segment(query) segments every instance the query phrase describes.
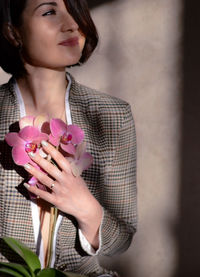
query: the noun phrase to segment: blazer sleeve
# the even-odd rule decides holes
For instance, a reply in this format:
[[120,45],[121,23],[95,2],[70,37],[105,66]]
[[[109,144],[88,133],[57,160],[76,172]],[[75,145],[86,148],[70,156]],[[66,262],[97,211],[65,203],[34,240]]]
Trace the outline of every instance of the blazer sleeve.
[[130,105],[127,103],[123,117],[123,121],[118,131],[118,137],[114,159],[111,166],[106,168],[104,176],[104,196],[101,202],[104,210],[104,214],[100,230],[100,247],[97,255],[105,255],[110,256],[124,252],[129,246],[136,231],[137,217],[137,209],[136,196],[137,192],[136,185],[136,136],[134,123]]

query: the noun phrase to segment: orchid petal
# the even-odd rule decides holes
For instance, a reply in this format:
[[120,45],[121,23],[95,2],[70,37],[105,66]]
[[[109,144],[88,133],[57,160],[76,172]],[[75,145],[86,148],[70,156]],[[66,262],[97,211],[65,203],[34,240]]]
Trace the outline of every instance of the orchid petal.
[[87,152],[85,152],[86,147],[86,143],[84,141],[82,144],[78,145],[77,149],[76,147],[76,152],[74,158],[72,157],[68,157],[67,159],[70,163],[71,164],[72,172],[74,176],[80,176],[84,170],[88,169],[92,163],[93,162],[93,158],[91,154]]
[[13,147],[14,146],[19,145],[23,145],[24,143],[24,141],[19,137],[18,133],[14,132],[12,132],[7,134],[6,133],[5,139],[8,144]]
[[59,137],[63,135],[63,133],[67,132],[67,124],[66,124],[60,119],[51,119],[50,124],[50,128],[51,132],[54,137]]
[[49,137],[49,141],[52,145],[57,146],[58,146],[60,141],[59,137],[55,137],[50,134]]
[[83,130],[76,125],[68,125],[67,132],[68,133],[72,134],[72,143],[74,144],[78,144],[83,141],[84,137],[84,133]]
[[41,130],[41,129],[44,123],[48,122],[49,121],[49,117],[47,115],[43,114],[44,115],[40,115],[36,117],[35,116],[34,125],[35,127],[39,128],[40,132]]
[[74,160],[71,158],[67,158],[67,159],[70,163],[72,172],[75,177],[78,176],[80,176],[84,170],[88,169],[91,165],[93,161],[93,158],[89,153],[85,152],[79,160],[75,160],[74,158]]
[[21,138],[27,142],[31,141],[35,138],[36,138],[41,134],[38,128],[30,126],[27,126],[25,127],[21,130],[20,130],[19,134],[20,138]]
[[[36,184],[38,188],[42,190],[47,191],[46,187],[40,183],[39,182],[34,176],[28,181],[28,184],[31,186],[36,186]],[[33,199],[37,199],[37,196],[34,194],[30,192],[29,191],[30,198]]]
[[28,182],[29,185],[31,186],[35,186],[38,182],[38,181],[34,176],[32,177],[31,178]]
[[[38,180],[33,176],[28,182],[29,185],[32,186],[36,186],[38,182]],[[29,191],[29,195],[31,199],[37,199],[37,196],[34,194],[30,192]]]
[[38,137],[32,139],[32,142],[36,144],[38,144],[43,140],[47,141],[49,138],[47,134],[41,133],[40,133]]
[[[46,191],[47,191],[46,186],[42,184],[38,181],[36,177],[32,176],[32,177],[29,181],[28,183],[32,186],[38,185],[37,186],[38,188],[43,190]],[[42,168],[39,168],[39,170],[46,174],[48,174],[42,170]]]
[[38,181],[37,186],[38,188],[44,191],[48,191],[47,190],[46,186],[42,184],[39,182]]
[[75,159],[79,160],[78,159],[86,152],[86,142],[83,142],[77,146],[75,155]]
[[76,151],[75,146],[72,144],[66,144],[68,145],[64,144],[60,143],[62,144],[60,144],[62,149],[66,152],[70,154],[74,155]]
[[14,162],[18,165],[24,165],[28,163],[31,163],[31,160],[28,155],[25,151],[25,150],[23,146],[15,146],[17,147],[13,147],[12,151],[12,155]]
[[42,139],[43,140],[48,140],[48,135],[40,132],[38,128],[30,126],[28,126],[24,128],[19,132],[19,135],[24,141],[29,142],[40,143]]
[[85,170],[88,169],[91,165],[93,161],[93,158],[91,154],[87,152],[85,152],[78,161],[77,164],[77,166],[79,166],[83,169],[81,170]]
[[48,122],[44,122],[42,126],[40,131],[43,133],[50,135],[51,131],[50,130],[50,123]]
[[33,126],[33,124],[35,117],[33,116],[26,116],[22,117],[19,121],[19,125],[21,130],[22,129],[27,126]]

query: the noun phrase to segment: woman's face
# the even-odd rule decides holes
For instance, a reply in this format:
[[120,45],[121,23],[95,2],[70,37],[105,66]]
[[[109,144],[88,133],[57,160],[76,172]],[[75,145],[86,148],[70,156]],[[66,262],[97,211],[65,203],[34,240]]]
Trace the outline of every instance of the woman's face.
[[80,60],[85,43],[85,38],[81,33],[77,24],[67,10],[63,0],[55,0],[51,1],[45,0],[27,0],[27,4],[22,16],[22,26],[18,29],[22,44],[22,54],[25,64],[27,63],[36,66],[54,69],[62,69],[69,65],[75,64]]

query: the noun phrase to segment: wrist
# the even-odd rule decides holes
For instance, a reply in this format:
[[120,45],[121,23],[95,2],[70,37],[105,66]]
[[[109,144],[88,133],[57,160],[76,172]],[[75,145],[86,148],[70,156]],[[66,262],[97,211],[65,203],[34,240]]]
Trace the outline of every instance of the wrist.
[[77,220],[79,225],[79,228],[84,231],[84,229],[89,229],[93,227],[91,226],[97,226],[99,227],[101,223],[103,214],[103,209],[102,207],[96,199],[95,200],[96,203],[95,203],[83,211],[82,211],[80,216]]
[[103,213],[103,209],[102,207],[96,199],[95,198],[96,202],[95,205],[92,206],[88,211],[88,212],[83,213],[80,219],[77,219],[79,227],[84,236],[85,236],[91,245],[96,249],[99,247],[99,229],[102,221]]

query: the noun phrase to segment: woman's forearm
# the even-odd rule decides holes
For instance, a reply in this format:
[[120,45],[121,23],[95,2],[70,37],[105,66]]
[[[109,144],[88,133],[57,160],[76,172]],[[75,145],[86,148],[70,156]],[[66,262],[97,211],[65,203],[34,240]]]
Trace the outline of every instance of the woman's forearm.
[[82,213],[81,212],[79,220],[77,217],[77,219],[80,230],[87,240],[95,250],[99,248],[99,229],[102,221],[103,213],[103,209],[97,200],[95,198],[89,203],[88,208],[89,208],[88,212],[87,209]]

